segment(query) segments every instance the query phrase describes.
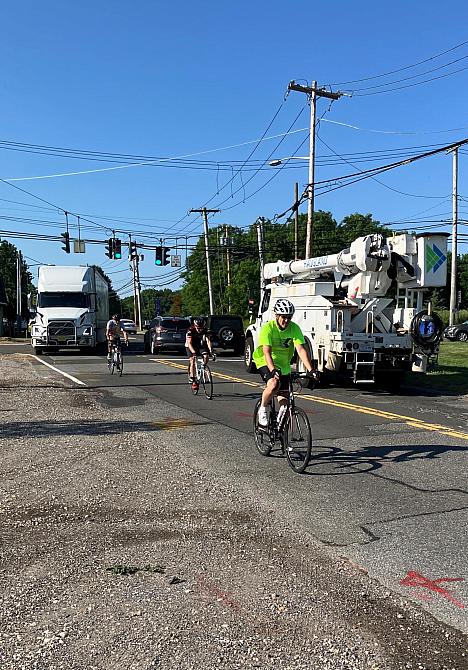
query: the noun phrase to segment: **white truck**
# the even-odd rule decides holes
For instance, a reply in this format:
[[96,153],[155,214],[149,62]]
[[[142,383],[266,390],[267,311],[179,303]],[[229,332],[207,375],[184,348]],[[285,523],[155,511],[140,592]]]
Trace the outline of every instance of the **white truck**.
[[77,348],[88,351],[97,350],[98,346],[106,341],[105,332],[109,314],[108,282],[95,267],[81,266],[39,266],[38,277],[38,289],[36,315],[31,327],[31,344],[37,354],[47,350],[52,351],[64,348]]
[[325,378],[345,378],[355,383],[377,383],[398,386],[404,371],[426,372],[428,357],[437,352],[442,332],[441,320],[423,308],[424,289],[445,286],[447,271],[447,237],[445,233],[415,235],[406,233],[387,238],[378,233],[355,239],[350,247],[336,254],[303,260],[269,263],[263,269],[261,302],[257,319],[246,329],[245,364],[248,371],[255,372],[252,354],[258,344],[258,336],[262,325],[274,317],[273,306],[278,298],[288,298],[296,307],[294,319],[302,329],[308,349]]

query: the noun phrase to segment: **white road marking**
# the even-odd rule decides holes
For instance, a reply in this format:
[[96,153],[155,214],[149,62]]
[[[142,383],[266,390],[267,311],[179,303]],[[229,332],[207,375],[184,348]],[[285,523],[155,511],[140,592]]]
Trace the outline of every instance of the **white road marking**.
[[38,357],[34,355],[30,354],[32,357],[42,364],[48,367],[62,375],[66,377],[72,381],[83,386],[88,386],[85,383],[69,374],[50,364],[44,361]]

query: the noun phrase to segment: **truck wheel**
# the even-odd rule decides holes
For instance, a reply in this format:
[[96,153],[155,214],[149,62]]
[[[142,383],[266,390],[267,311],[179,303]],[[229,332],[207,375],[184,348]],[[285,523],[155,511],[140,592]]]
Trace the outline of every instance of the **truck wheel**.
[[42,350],[41,348],[33,347],[35,355],[42,355]]
[[254,345],[252,337],[247,337],[245,342],[244,355],[244,362],[246,370],[250,373],[255,373],[257,370],[256,366],[253,360]]

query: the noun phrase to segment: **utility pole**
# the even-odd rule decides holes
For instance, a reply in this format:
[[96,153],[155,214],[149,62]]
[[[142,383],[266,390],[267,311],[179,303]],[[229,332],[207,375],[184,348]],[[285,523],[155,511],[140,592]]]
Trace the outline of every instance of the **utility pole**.
[[263,229],[264,217],[259,217],[256,222],[259,257],[260,267],[260,292],[263,288],[263,274],[264,266],[263,243]]
[[142,321],[141,298],[141,288],[139,272],[139,255],[137,254],[134,260],[135,266],[136,291],[137,305],[137,320],[136,322],[140,331],[142,330]]
[[205,249],[208,283],[209,300],[210,308],[210,315],[214,315],[214,307],[211,274],[210,259],[209,254],[208,231],[208,213],[217,213],[221,211],[218,209],[207,209],[205,207],[201,209],[191,209],[190,212],[195,213],[202,213],[204,220],[204,227]]
[[17,335],[20,336],[21,332],[21,254],[18,250],[16,261],[16,282],[17,286],[16,295],[16,315],[17,313],[16,325]]
[[311,87],[298,84],[293,80],[288,84],[288,91],[292,90],[306,93],[310,102],[310,126],[309,149],[308,211],[306,239],[305,258],[311,257],[313,236],[314,202],[314,180],[315,158],[315,136],[316,114],[316,101],[318,97],[328,98],[332,100],[337,100],[344,94],[340,92],[333,93],[322,88],[317,88],[317,82],[313,81]]
[[230,294],[229,290],[231,286],[231,268],[230,245],[230,239],[228,236],[228,227],[226,224],[225,228],[226,250],[226,255],[227,275],[228,297],[228,311],[229,313],[231,308],[230,299]]
[[298,184],[299,183],[295,182],[294,191],[294,201],[295,205],[294,212],[294,259],[298,261],[298,215],[299,217],[298,209],[299,205],[298,204],[299,201]]
[[131,268],[133,277],[133,286],[134,308],[134,320],[141,331],[142,327],[141,306],[141,288],[139,274],[139,257],[136,242],[132,242],[131,235],[129,235],[129,252],[131,264]]
[[457,236],[458,212],[458,146],[452,151],[452,176],[453,180],[452,201],[452,210],[453,214],[452,225],[452,247],[451,270],[450,302],[449,325],[453,325],[457,320],[456,316],[457,314],[457,245],[458,241]]

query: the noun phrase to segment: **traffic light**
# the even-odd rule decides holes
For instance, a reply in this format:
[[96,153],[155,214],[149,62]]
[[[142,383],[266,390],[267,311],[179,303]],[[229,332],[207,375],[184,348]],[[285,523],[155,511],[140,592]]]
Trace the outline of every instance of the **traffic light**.
[[114,242],[115,242],[114,238],[109,238],[109,239],[106,245],[106,250],[105,255],[109,257],[109,259],[113,259],[114,257]]
[[62,248],[66,253],[70,253],[70,238],[68,230],[67,232],[61,234],[63,247]]
[[135,259],[138,255],[137,246],[136,242],[130,240],[129,245],[129,260],[131,260]]
[[155,254],[155,265],[158,266],[162,266],[163,264],[163,247],[159,246],[160,247],[156,247]]
[[167,247],[163,247],[162,250],[162,255],[163,265],[165,266],[171,263],[170,254],[171,249]]
[[114,259],[120,259],[122,258],[121,245],[121,240],[119,239],[114,239],[114,253],[113,255]]

